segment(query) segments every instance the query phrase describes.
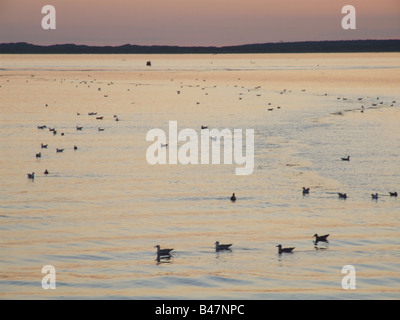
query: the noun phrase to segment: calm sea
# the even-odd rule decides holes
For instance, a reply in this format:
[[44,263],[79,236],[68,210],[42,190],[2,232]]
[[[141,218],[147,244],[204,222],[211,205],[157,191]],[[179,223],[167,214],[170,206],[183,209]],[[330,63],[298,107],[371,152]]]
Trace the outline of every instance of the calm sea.
[[[400,299],[400,199],[389,196],[389,192],[400,192],[400,54],[292,54],[282,55],[0,55],[0,299],[355,299]],[[236,165],[148,165],[145,152],[152,143],[145,140],[147,132],[156,127],[168,132],[168,121],[177,121],[179,131],[186,128],[194,129],[200,137],[201,125],[219,129],[255,129],[254,173],[246,176],[235,175]],[[56,290],[42,290],[42,268],[50,264],[56,269]],[[342,267],[350,264],[356,269],[356,290],[342,289]],[[157,260],[155,245],[174,249],[172,258]],[[231,252],[215,252],[214,242],[233,243]],[[329,234],[329,243],[313,244],[314,233]],[[292,254],[278,255],[277,244],[296,248]],[[338,199],[338,192],[347,193],[347,200]],[[303,196],[302,187],[310,188],[310,195]],[[238,200],[233,204],[229,199],[234,192]],[[379,200],[372,200],[371,193],[379,193]],[[26,176],[35,171],[34,181]],[[341,161],[346,156],[352,156],[349,162]],[[49,128],[56,128],[57,134],[50,133]],[[41,150],[41,143],[49,145]]]

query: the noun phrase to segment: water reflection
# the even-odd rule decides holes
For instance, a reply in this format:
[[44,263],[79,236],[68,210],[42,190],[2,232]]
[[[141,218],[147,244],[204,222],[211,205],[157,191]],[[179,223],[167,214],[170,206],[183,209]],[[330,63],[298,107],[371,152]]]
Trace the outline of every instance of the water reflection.
[[157,262],[157,265],[169,263],[172,263],[173,260],[170,260],[174,257],[173,256],[169,254],[167,255],[157,255],[157,257],[155,261]]

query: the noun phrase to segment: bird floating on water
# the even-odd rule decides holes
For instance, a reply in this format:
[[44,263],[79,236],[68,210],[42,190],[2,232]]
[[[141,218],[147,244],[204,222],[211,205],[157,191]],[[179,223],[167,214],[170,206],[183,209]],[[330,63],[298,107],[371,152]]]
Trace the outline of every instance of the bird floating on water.
[[322,242],[328,242],[327,238],[329,237],[329,234],[321,236],[320,236],[317,234],[316,233],[313,237],[313,238],[317,238],[315,239],[315,243]]
[[371,194],[372,199],[377,200],[378,200],[379,196],[378,193],[374,193],[376,194]]
[[236,201],[236,197],[234,192],[230,199],[233,203],[234,202]]
[[155,248],[157,248],[157,255],[160,256],[170,255],[170,252],[175,249],[160,249],[160,245],[156,245]]
[[40,152],[36,154],[36,158],[41,158],[41,152]]
[[341,158],[342,161],[350,161],[350,156],[349,156],[345,158]]
[[49,173],[47,169],[44,171],[45,176],[46,175],[50,174]]
[[230,247],[233,245],[231,244],[220,244],[219,241],[216,241],[216,243],[215,241],[216,251],[231,250]]
[[339,197],[339,198],[343,199],[347,199],[347,194],[345,193],[338,193]]
[[41,148],[43,149],[48,147],[48,144],[44,145],[45,144],[41,143]]
[[61,149],[57,148],[56,151],[56,153],[60,153],[64,151],[64,149]]
[[398,197],[398,193],[396,192],[389,192],[391,198],[392,197]]
[[286,253],[292,253],[292,252],[295,248],[296,247],[290,248],[282,248],[282,245],[278,244],[280,245],[277,245],[279,254]]
[[307,188],[303,187],[303,192],[302,190],[303,194],[304,195],[309,194],[310,190],[310,188]]
[[33,180],[34,178],[35,173],[33,171],[30,175],[30,173],[27,174],[28,178]]
[[202,124],[201,129],[203,130],[204,129],[208,129],[208,126],[203,126]]

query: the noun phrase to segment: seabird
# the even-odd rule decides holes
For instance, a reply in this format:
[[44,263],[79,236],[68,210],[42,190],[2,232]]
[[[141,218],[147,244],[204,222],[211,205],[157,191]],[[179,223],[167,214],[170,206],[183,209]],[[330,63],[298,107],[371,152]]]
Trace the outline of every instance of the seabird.
[[36,156],[36,158],[41,158],[41,153],[37,153]]
[[50,174],[49,173],[47,169],[44,171],[45,176],[46,175]]
[[77,150],[78,148],[75,144],[74,146],[74,150]]
[[278,247],[279,254],[286,253],[292,253],[292,251],[296,248],[292,247],[294,248],[282,248],[282,245],[279,244],[279,245],[275,247]]
[[203,126],[202,124],[201,129],[208,129],[208,126]]
[[350,161],[350,156],[346,157],[348,158],[341,158],[343,162],[344,161]]
[[307,188],[303,187],[303,195],[309,194],[310,190],[310,188]]
[[104,128],[100,128],[99,126],[98,131],[104,131]]
[[169,145],[167,144],[161,144],[161,147],[167,147]]
[[393,197],[398,197],[398,193],[396,192],[389,192],[390,196]]
[[76,130],[78,131],[80,131],[84,128],[81,126],[76,126]]
[[339,198],[343,199],[347,199],[347,194],[339,193],[338,192]]
[[216,241],[215,246],[216,244],[216,251],[228,250],[232,250],[229,248],[233,245],[231,244],[220,244],[219,241]]
[[234,192],[230,199],[233,203],[234,202],[236,201],[236,197]]
[[316,234],[312,237],[314,238],[315,236],[316,240],[315,238],[315,243],[322,242],[328,242],[327,238],[329,237],[329,234],[321,236],[318,236],[318,234]]
[[96,117],[97,120],[103,120],[104,117],[102,116],[100,117]]
[[61,149],[57,148],[56,151],[56,153],[60,153],[64,151],[64,149]]
[[29,173],[27,174],[28,178],[33,180],[34,178],[34,174],[36,173],[32,172],[31,174]]
[[170,255],[170,252],[175,249],[160,249],[160,245],[156,245],[155,248],[157,248],[157,255],[160,256]]
[[371,194],[372,199],[378,200],[379,196],[377,192],[376,194]]
[[43,149],[48,147],[48,144],[44,145],[45,144],[41,143],[41,148]]

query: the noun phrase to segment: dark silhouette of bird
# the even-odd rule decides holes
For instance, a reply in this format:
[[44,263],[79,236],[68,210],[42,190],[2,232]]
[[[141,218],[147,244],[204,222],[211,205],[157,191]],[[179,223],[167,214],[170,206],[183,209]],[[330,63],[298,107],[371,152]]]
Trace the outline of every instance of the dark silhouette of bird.
[[215,245],[216,247],[216,251],[231,250],[230,247],[233,245],[231,244],[220,244],[219,241],[216,241]]
[[41,153],[37,153],[36,156],[36,158],[41,158]]
[[376,194],[371,194],[372,199],[377,200],[378,200],[379,196],[377,192]]
[[295,248],[296,247],[290,248],[282,248],[282,245],[278,244],[280,245],[277,245],[279,254],[286,253],[292,253],[292,252]]
[[233,203],[234,202],[236,201],[236,197],[234,192],[230,199]]
[[327,238],[329,237],[329,234],[321,236],[320,236],[317,234],[316,234],[312,237],[315,238],[315,243],[322,242],[328,242]]
[[340,199],[347,199],[347,194],[343,193],[345,194],[341,193],[338,193]]
[[30,173],[27,174],[28,178],[33,180],[34,178],[35,173],[33,171],[30,175]]
[[310,188],[307,188],[303,187],[303,192],[302,190],[303,194],[304,195],[309,194],[310,190]]
[[56,153],[60,153],[64,151],[64,149],[62,149],[56,148]]
[[160,256],[170,255],[170,252],[175,249],[160,249],[160,245],[156,245],[155,248],[157,248],[157,255]]
[[346,157],[348,158],[341,158],[343,162],[344,161],[350,161],[350,156]]
[[390,196],[393,197],[398,197],[398,193],[396,192],[389,192]]
[[47,169],[44,171],[45,176],[46,175],[50,174],[49,173]]
[[74,150],[78,150],[78,148],[75,144],[74,146]]
[[47,150],[48,144],[44,145],[45,144],[41,143],[41,148],[44,149],[46,148]]

